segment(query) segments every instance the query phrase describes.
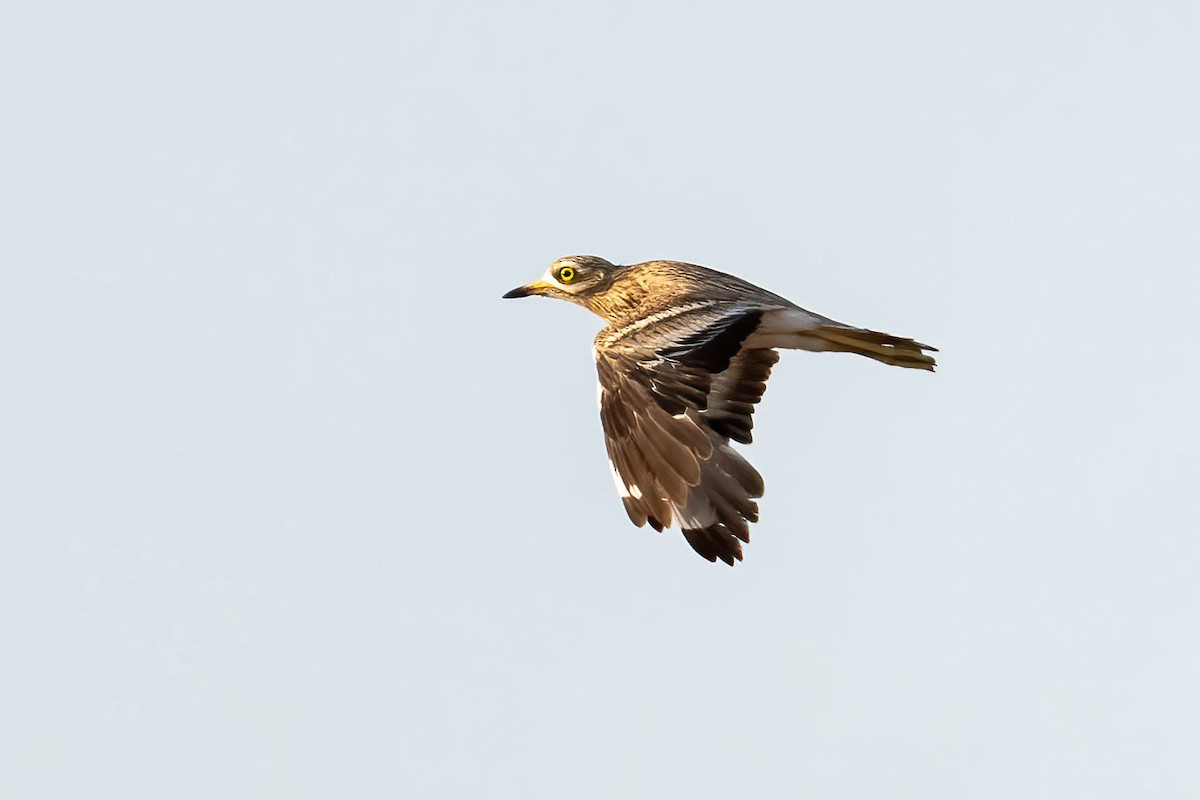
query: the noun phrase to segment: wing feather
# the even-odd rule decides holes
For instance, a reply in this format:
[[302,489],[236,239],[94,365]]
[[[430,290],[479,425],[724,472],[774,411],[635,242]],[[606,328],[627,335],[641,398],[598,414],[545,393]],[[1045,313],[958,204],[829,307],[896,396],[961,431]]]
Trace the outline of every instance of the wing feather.
[[749,443],[754,405],[760,401],[778,353],[766,348],[745,348],[744,343],[759,326],[763,312],[732,306],[700,309],[620,337],[607,330],[597,337],[596,358],[600,387],[601,420],[614,477],[628,516],[637,527],[647,523],[657,529],[677,523],[694,550],[711,561],[719,558],[730,565],[742,558],[741,542],[749,541],[749,524],[758,520],[757,498],[763,494],[761,475],[729,444],[729,440]]

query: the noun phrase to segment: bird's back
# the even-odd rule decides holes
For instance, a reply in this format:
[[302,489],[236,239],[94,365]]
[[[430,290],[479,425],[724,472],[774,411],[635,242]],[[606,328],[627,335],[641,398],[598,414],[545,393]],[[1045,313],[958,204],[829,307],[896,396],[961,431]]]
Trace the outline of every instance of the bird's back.
[[705,267],[680,261],[656,260],[616,268],[607,290],[590,299],[590,308],[609,322],[608,334],[634,321],[670,317],[675,309],[699,307],[702,303],[712,308],[714,313],[720,308],[739,307],[745,310],[798,309],[796,305],[782,297],[735,276]]

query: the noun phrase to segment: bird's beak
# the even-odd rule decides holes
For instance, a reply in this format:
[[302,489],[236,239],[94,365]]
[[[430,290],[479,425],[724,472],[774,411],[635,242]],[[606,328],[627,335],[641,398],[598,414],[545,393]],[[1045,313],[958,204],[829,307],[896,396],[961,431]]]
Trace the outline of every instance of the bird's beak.
[[544,294],[546,289],[550,288],[551,285],[542,280],[538,280],[534,282],[514,289],[501,296],[505,299],[517,298]]

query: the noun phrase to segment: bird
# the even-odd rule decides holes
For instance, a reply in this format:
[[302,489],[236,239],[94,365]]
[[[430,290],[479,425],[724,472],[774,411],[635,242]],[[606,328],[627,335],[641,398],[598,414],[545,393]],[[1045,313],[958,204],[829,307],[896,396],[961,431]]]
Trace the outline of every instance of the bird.
[[593,351],[599,382],[600,414],[612,478],[629,519],[639,528],[647,524],[659,531],[677,524],[689,545],[703,558],[732,565],[743,559],[742,543],[749,543],[750,524],[757,522],[765,483],[758,472],[733,445],[752,442],[753,415],[781,349],[855,353],[893,366],[934,371],[936,348],[914,340],[849,325],[801,308],[785,298],[732,275],[698,265],[666,259],[621,266],[594,255],[575,255],[556,259],[541,278],[503,294],[503,298],[542,296],[575,303],[602,317],[607,324],[595,337]]

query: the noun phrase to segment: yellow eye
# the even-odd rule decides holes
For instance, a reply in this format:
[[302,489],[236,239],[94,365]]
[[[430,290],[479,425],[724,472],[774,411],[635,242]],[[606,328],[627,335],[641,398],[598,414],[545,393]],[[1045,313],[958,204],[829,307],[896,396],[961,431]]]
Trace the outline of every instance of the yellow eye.
[[558,273],[558,278],[561,283],[570,283],[576,276],[575,270],[569,266],[563,266]]

